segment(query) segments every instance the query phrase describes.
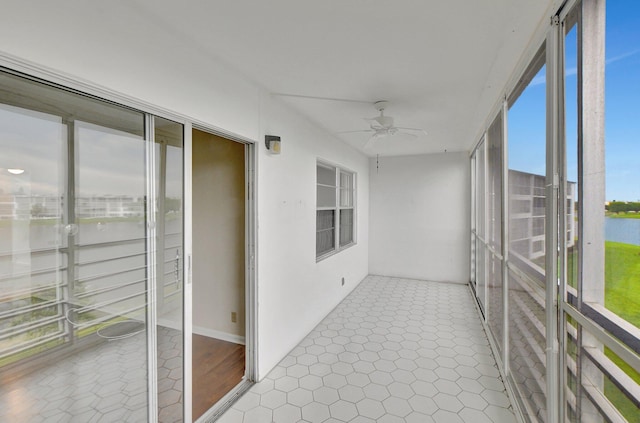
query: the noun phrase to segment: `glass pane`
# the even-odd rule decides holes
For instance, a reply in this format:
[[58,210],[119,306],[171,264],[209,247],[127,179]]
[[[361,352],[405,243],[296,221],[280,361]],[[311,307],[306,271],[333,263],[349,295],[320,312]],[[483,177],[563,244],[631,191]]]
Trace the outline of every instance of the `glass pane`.
[[606,25],[605,112],[606,201],[605,234],[605,283],[604,306],[635,326],[640,328],[640,215],[640,142],[640,110],[637,106],[640,95],[640,56],[636,50],[629,48],[640,44],[640,6],[634,2],[617,2],[611,1],[606,3]]
[[[13,375],[0,385],[1,421],[66,421],[70,420],[147,421],[147,293],[145,201],[146,192],[144,126],[144,116],[140,113],[6,74],[0,74],[0,144],[2,161],[10,158],[16,162],[1,164],[0,188],[6,214],[0,222],[1,237],[0,268],[0,369],[4,375]],[[3,170],[14,169],[7,179]]]
[[130,320],[144,324],[146,308],[146,265],[145,166],[145,143],[142,138],[84,122],[75,122],[75,130],[77,163],[76,168],[76,192],[75,211],[78,233],[74,236],[76,261],[72,295],[74,322],[93,324],[104,321],[104,325]]
[[[487,178],[488,188],[487,197],[488,215],[487,242],[497,254],[502,254],[502,167],[503,123],[501,112],[491,125],[487,133],[488,146],[487,155]],[[503,349],[503,292],[502,261],[490,253],[488,266],[487,295],[488,300],[487,319],[499,349]]]
[[336,188],[330,187],[320,186],[320,184],[317,188],[317,207],[336,207]]
[[528,416],[534,421],[546,421],[546,409],[545,268],[546,146],[546,87],[545,76],[546,68],[541,61],[534,61],[534,67],[526,73],[532,76],[516,100],[512,101],[508,114],[508,188],[509,213],[508,217],[509,283],[509,339],[510,351],[509,358],[512,375],[525,403],[534,415]]
[[486,255],[484,243],[486,240],[486,207],[487,201],[485,189],[485,143],[483,140],[479,145],[476,151],[477,159],[476,168],[477,176],[476,180],[477,220],[476,225],[480,243],[477,250],[478,255],[477,260],[477,297],[482,309],[486,311],[485,297],[486,299],[486,268],[485,257]]
[[579,246],[578,237],[579,233],[577,229],[579,224],[578,220],[579,216],[577,209],[578,203],[578,191],[577,187],[579,166],[578,151],[578,87],[577,68],[578,64],[577,25],[573,24],[565,36],[565,111],[566,157],[567,157],[565,190],[566,196],[566,237],[567,246],[566,257],[567,279],[568,291],[572,292],[574,299],[578,285],[578,270]]
[[484,311],[484,297],[485,293],[486,281],[486,263],[485,259],[486,255],[486,249],[483,243],[482,243],[478,237],[476,251],[477,255],[476,266],[477,292],[477,296]]
[[316,230],[316,256],[319,256],[335,249],[335,210],[318,210],[316,218],[317,227]]
[[157,287],[158,325],[157,329],[158,365],[158,403],[159,411],[158,422],[163,423],[182,421],[183,409],[183,364],[184,360],[183,331],[183,268],[184,264],[183,245],[183,125],[155,117],[155,138],[158,156],[156,162],[158,166],[157,178],[158,182],[158,233],[157,247],[162,253],[158,258]]
[[336,169],[332,167],[327,167],[317,164],[317,184],[325,185],[335,187],[336,185]]
[[340,245],[341,247],[349,244],[353,242],[354,222],[354,209],[344,209],[340,211]]
[[340,174],[340,207],[353,207],[353,183],[354,175],[350,173],[342,172]]
[[64,219],[63,202],[65,186],[64,161],[64,147],[66,143],[66,128],[59,117],[7,105],[0,103],[0,310],[0,371],[4,371],[12,364],[17,364],[31,356],[69,341],[68,328],[64,320],[64,305],[63,292],[66,285],[66,257],[62,250],[66,241],[62,234],[62,224]]

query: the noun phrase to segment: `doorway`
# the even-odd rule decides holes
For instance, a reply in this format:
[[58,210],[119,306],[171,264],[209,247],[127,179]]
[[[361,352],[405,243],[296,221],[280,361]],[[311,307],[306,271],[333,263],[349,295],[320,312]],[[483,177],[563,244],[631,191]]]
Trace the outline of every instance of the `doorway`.
[[246,267],[247,247],[246,190],[247,184],[246,145],[193,128],[192,135],[192,210],[193,232],[192,373],[192,414],[194,422],[242,383],[246,373]]

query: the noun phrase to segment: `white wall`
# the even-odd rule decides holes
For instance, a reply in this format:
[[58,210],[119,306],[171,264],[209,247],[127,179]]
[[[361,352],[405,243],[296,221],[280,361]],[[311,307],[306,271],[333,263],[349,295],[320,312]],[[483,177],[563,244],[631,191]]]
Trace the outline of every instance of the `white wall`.
[[[257,173],[258,237],[257,260],[258,300],[259,375],[260,379],[303,338],[368,272],[368,161],[366,157],[309,122],[216,58],[203,56],[197,44],[201,40],[187,40],[148,19],[144,13],[131,13],[134,2],[89,2],[82,0],[32,3],[12,0],[4,2],[0,22],[0,64],[21,68],[20,63],[12,65],[9,55],[52,69],[55,75],[66,74],[71,81],[86,80],[91,86],[96,85],[258,141]],[[358,172],[358,245],[319,263],[315,263],[315,166],[317,157],[337,163]],[[282,139],[282,155],[272,157],[264,150],[264,133],[280,135]],[[346,286],[340,286],[340,277],[346,277]]]
[[469,159],[467,153],[446,153],[430,155],[393,157],[380,157],[378,164],[374,158],[370,161],[370,244],[369,267],[370,274],[375,274],[428,280],[465,283],[469,281],[469,248],[470,228]]

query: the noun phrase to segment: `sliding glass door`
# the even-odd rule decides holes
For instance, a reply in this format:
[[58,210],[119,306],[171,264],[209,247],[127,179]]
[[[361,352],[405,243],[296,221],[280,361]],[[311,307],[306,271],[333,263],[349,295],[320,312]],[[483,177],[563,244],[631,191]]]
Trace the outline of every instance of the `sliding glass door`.
[[0,374],[0,421],[81,421],[182,421],[184,341],[183,330],[183,125],[3,72],[0,76]]

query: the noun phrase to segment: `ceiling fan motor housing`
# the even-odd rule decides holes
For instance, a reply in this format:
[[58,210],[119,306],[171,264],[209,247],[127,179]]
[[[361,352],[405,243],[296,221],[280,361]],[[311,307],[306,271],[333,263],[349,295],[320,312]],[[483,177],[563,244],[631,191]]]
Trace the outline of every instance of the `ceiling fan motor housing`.
[[388,101],[376,101],[374,104],[375,108],[382,113],[387,106],[388,104]]
[[381,115],[373,119],[379,124],[380,129],[381,128],[386,128],[384,129],[392,128],[393,126],[394,121],[393,117]]

